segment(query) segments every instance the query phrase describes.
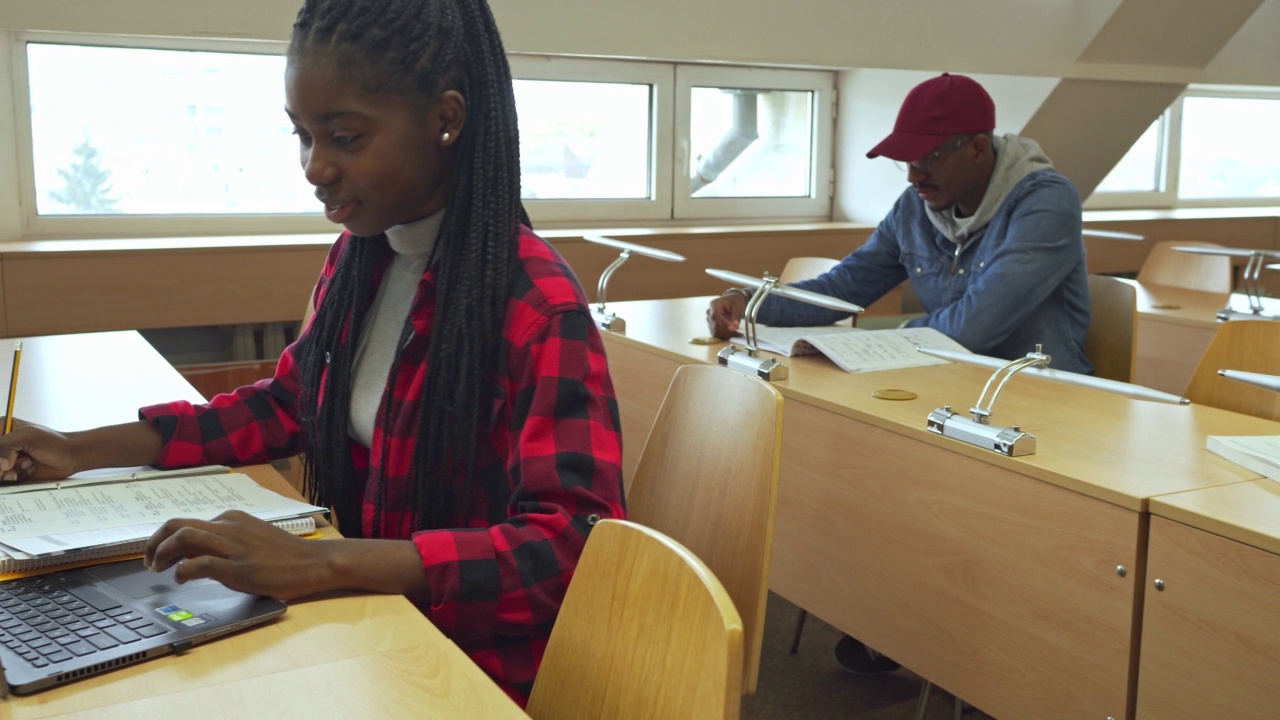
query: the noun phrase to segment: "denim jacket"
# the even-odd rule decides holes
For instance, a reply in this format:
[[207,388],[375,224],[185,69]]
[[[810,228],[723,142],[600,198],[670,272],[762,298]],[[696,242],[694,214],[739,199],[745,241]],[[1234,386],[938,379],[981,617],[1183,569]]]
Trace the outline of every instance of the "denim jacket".
[[[1088,374],[1094,370],[1083,351],[1090,314],[1088,280],[1081,230],[1081,203],[1075,186],[1053,169],[1044,169],[1027,174],[1011,191],[988,224],[956,252],[957,245],[937,231],[927,216],[924,204],[909,187],[866,242],[826,274],[794,285],[866,307],[908,277],[928,315],[911,320],[907,325],[934,327],[975,353],[1013,360],[1040,346],[1052,357],[1051,368]],[[757,320],[767,325],[786,326],[825,325],[848,315],[780,297],[769,297],[761,308]]]

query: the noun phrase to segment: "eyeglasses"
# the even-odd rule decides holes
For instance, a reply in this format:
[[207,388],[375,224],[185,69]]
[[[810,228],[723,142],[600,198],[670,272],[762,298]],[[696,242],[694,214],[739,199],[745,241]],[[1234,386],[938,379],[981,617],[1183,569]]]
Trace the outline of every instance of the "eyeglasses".
[[910,162],[894,161],[895,165],[903,172],[907,172],[911,167],[928,174],[937,160],[943,156],[958,149],[974,139],[975,135],[967,135],[950,142],[928,154],[919,160]]

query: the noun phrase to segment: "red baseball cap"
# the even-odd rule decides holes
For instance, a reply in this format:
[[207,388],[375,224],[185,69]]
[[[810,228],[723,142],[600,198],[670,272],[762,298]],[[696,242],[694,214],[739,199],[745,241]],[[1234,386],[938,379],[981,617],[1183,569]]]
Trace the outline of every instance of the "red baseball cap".
[[995,110],[993,100],[981,85],[967,76],[945,73],[918,85],[909,92],[899,111],[893,132],[866,154],[869,159],[882,155],[903,162],[914,162],[926,156],[951,136],[991,132],[995,127]]

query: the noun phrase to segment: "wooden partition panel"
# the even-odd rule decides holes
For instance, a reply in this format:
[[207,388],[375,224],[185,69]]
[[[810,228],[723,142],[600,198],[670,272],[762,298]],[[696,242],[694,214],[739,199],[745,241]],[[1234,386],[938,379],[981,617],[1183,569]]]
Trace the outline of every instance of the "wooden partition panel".
[[[282,236],[270,237],[63,241],[0,243],[0,335],[11,336],[122,329],[177,327],[296,320],[306,303],[333,236]],[[608,300],[686,297],[720,293],[725,283],[704,274],[707,267],[717,267],[756,276],[766,271],[778,274],[791,256],[842,257],[866,242],[874,227],[851,223],[828,222],[790,225],[659,228],[598,231],[605,234],[682,253],[688,262],[670,263],[635,256],[611,279]],[[1237,217],[1208,217],[1206,211],[1086,213],[1086,227],[1143,234],[1145,242],[1086,238],[1090,273],[1137,272],[1151,245],[1160,240],[1210,241],[1229,246],[1280,249],[1280,219],[1273,208],[1239,212]],[[585,288],[588,299],[594,301],[599,274],[618,256],[615,250],[583,241],[584,231],[542,230],[542,234],[562,253]],[[900,297],[894,293],[868,308],[868,315],[900,313]],[[1263,277],[1270,293],[1280,295],[1280,272],[1269,272]]]
[[1135,578],[1117,576],[1116,566],[1136,567],[1142,538],[1139,514],[802,403],[789,403],[784,423],[782,476],[778,502],[771,589],[997,718],[1123,718],[1128,705]]
[[[1090,221],[1086,212],[1086,228],[1144,234],[1144,241],[1134,241],[1092,237],[1085,237],[1089,271],[1096,274],[1115,274],[1136,272],[1142,265],[1154,244],[1161,241],[1215,243],[1229,247],[1261,249],[1280,249],[1280,217],[1263,215],[1227,218],[1215,217],[1157,217],[1119,221]],[[1270,295],[1280,294],[1280,271],[1264,275],[1264,284]],[[1232,259],[1238,277],[1245,263],[1244,258]],[[1109,213],[1095,213],[1103,217]]]
[[73,253],[18,253],[4,256],[5,313],[10,336],[284,321],[298,320],[325,260],[327,247],[295,247]]
[[[679,253],[688,259],[682,263],[672,263],[634,256],[611,277],[608,291],[610,300],[644,299],[716,294],[724,288],[724,282],[706,274],[704,269],[712,267],[758,276],[767,271],[778,276],[789,258],[797,256],[815,256],[841,258],[864,243],[874,228],[849,224],[825,223],[790,227],[680,229],[667,232],[651,231],[640,234],[630,231],[602,234]],[[619,255],[619,250],[583,241],[581,232],[548,231],[543,233],[566,258],[594,301],[599,274]]]

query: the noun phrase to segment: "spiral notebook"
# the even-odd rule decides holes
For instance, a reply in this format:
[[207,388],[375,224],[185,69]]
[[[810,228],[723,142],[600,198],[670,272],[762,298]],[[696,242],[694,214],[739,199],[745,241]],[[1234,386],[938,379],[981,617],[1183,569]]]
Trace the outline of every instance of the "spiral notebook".
[[[123,542],[84,548],[55,555],[36,556],[0,546],[0,578],[51,568],[67,568],[96,563],[112,559],[123,559],[134,556],[140,556],[144,551],[149,535],[137,539]],[[316,532],[316,521],[309,516],[272,522],[278,527],[294,535],[309,535]]]
[[258,485],[244,474],[225,472],[207,474],[138,478],[87,485],[52,483],[0,496],[0,574],[17,573],[141,553],[148,538],[167,520],[180,517],[208,520],[229,509],[242,510],[295,534],[308,534],[315,531],[313,515],[327,512],[323,508],[287,498]]

